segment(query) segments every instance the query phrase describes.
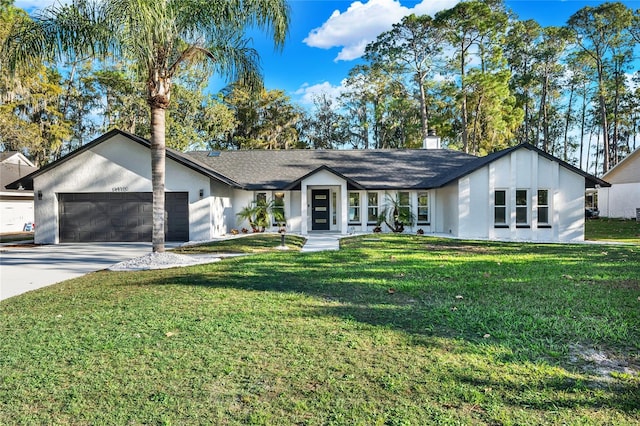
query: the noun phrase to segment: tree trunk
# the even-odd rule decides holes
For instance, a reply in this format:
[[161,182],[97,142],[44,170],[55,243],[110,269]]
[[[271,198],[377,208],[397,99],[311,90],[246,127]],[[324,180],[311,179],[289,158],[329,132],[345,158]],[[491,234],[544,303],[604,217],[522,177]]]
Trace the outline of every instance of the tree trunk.
[[422,139],[423,145],[428,137],[428,121],[427,106],[426,93],[423,73],[419,72],[417,78],[419,86],[420,96],[420,107],[422,130]]
[[547,99],[548,81],[549,77],[545,69],[545,74],[543,82],[541,98],[540,105],[540,109],[538,119],[538,133],[536,146],[540,147],[540,135],[541,129],[543,134],[542,137],[541,149],[545,152],[549,152],[548,145],[548,129],[547,106]]
[[153,223],[152,232],[152,251],[155,253],[161,253],[165,251],[165,156],[166,152],[165,137],[165,108],[155,105],[151,105],[151,152],[152,186],[153,191],[152,204],[152,219]]
[[467,126],[468,117],[467,114],[467,100],[465,80],[465,48],[463,43],[460,56],[460,60],[461,90],[462,95],[461,116],[462,136],[463,150],[465,153],[469,153]]
[[569,149],[568,144],[568,135],[571,117],[571,113],[574,94],[574,84],[572,81],[570,88],[570,93],[566,115],[565,120],[564,138],[563,151],[563,159],[566,163],[568,160],[568,153]]
[[619,76],[621,72],[619,69],[620,65],[616,60],[614,74],[615,88],[614,92],[613,117],[613,139],[611,142],[611,152],[610,163],[614,166],[618,163],[619,137],[619,120],[620,84],[620,80]]
[[603,174],[608,172],[610,163],[609,159],[610,149],[609,142],[608,125],[606,103],[604,93],[605,89],[604,84],[604,70],[601,61],[598,61],[597,67],[598,77],[598,90],[599,108],[601,119],[603,146]]
[[587,152],[587,156],[586,167],[583,169],[583,160],[584,138],[584,133],[586,117],[587,97],[587,92],[586,83],[583,83],[583,87],[582,108],[581,117],[580,140],[580,151],[579,168],[586,171],[588,171],[588,156],[589,149]]

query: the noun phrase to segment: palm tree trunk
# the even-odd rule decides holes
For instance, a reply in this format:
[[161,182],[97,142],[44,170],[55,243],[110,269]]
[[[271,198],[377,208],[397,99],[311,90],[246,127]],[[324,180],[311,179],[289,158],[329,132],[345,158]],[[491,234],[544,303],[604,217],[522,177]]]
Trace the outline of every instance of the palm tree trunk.
[[165,138],[165,109],[156,105],[151,105],[151,157],[152,179],[152,188],[153,192],[152,201],[152,252],[161,253],[165,251],[165,158],[166,151]]

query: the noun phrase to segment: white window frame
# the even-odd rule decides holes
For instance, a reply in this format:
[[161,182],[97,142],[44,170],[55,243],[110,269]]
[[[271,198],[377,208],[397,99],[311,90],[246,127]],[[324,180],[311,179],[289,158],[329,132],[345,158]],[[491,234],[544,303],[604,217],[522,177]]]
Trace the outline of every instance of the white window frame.
[[[494,210],[493,219],[494,223],[494,227],[499,228],[504,228],[509,227],[508,202],[508,190],[501,188],[499,189],[495,189],[493,199]],[[503,210],[504,222],[497,222],[497,212],[499,208]],[[504,204],[497,204],[497,197],[498,193],[503,193],[504,199]]]
[[[283,215],[286,219],[286,200],[285,202],[286,193],[283,191],[274,191],[272,194],[273,205],[272,208],[273,209],[280,207],[281,207],[283,212]],[[281,206],[277,206],[276,201],[279,198],[281,198],[282,202]],[[273,217],[272,218],[272,226],[279,226],[279,224],[275,221]]]
[[[430,225],[429,193],[430,192],[418,192],[416,201],[417,205],[417,217],[416,215],[418,225]],[[426,219],[421,220],[420,215],[421,217],[421,209],[426,209]],[[426,197],[426,203],[421,205],[420,201],[422,196]]]
[[[551,191],[545,188],[541,188],[537,190],[537,218],[539,227],[550,227],[551,223],[551,201],[550,197]],[[546,214],[547,220],[542,222],[540,212],[544,209],[546,209]],[[540,197],[541,192],[546,192],[546,204],[541,204],[541,195]]]
[[[400,210],[407,209],[411,215],[412,210],[411,203],[411,192],[407,191],[398,191],[397,196],[398,206]],[[406,194],[407,204],[403,204],[401,203],[403,195],[401,194]]]
[[[362,220],[362,215],[361,217],[362,210],[362,206],[361,193],[357,191],[348,191],[348,197],[347,195],[348,203],[348,221],[349,225],[360,225]],[[357,201],[357,204],[352,204],[352,195],[356,196],[355,200]],[[352,209],[354,210],[353,220],[352,218]]]
[[[516,227],[529,227],[530,223],[530,207],[529,190],[524,188],[517,188],[515,194],[515,203],[516,223]],[[524,198],[522,198],[522,192],[524,192]],[[521,204],[522,200],[524,200],[524,204]],[[524,221],[522,215],[524,212]]]
[[[372,192],[367,192],[367,225],[378,225],[378,218],[380,215],[380,194],[374,191]],[[375,195],[375,203],[371,203],[371,197]]]

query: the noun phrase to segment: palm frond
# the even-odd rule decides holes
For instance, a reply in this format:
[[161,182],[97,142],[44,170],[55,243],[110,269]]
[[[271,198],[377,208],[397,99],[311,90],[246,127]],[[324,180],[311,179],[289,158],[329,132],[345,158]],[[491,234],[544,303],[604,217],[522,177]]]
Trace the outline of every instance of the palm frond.
[[29,67],[39,63],[43,60],[52,62],[57,61],[73,60],[84,56],[103,57],[109,52],[118,54],[118,46],[113,35],[104,19],[100,3],[84,0],[78,0],[69,5],[57,3],[35,14],[33,19],[26,19],[18,21],[11,30],[3,47],[3,54],[7,60],[7,64],[12,71],[19,67]]

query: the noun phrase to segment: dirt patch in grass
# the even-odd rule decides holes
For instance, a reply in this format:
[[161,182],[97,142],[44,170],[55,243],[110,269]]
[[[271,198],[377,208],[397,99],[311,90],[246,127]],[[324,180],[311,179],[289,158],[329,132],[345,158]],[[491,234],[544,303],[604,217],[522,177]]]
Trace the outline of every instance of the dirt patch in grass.
[[569,358],[571,363],[587,374],[593,375],[606,382],[613,381],[615,375],[624,375],[640,379],[640,364],[626,356],[602,349],[589,347],[579,344],[574,344],[570,346],[570,353]]
[[618,282],[614,282],[608,283],[608,286],[619,289],[623,289],[634,290],[640,291],[640,280],[630,279],[626,280],[622,280]]

